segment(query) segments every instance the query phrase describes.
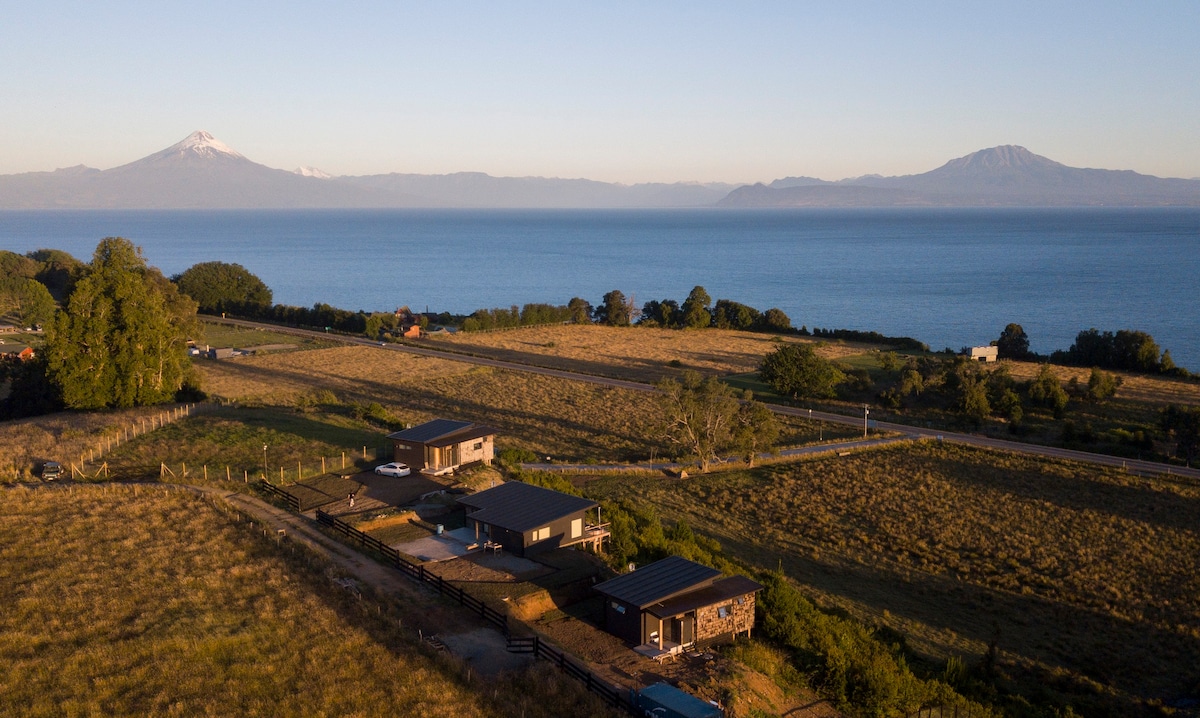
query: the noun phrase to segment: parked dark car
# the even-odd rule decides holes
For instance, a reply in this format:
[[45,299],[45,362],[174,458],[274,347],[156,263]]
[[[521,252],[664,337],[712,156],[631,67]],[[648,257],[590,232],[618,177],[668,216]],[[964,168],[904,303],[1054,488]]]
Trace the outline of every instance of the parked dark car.
[[60,478],[62,474],[62,466],[58,462],[48,461],[43,464],[41,472],[41,478],[46,481],[55,480]]

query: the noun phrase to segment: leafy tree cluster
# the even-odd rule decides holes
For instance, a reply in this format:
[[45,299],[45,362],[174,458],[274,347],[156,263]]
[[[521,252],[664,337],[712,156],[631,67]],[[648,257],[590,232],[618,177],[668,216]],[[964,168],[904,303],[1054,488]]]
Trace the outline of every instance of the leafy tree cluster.
[[529,303],[519,308],[514,305],[510,308],[480,309],[473,313],[462,322],[461,328],[464,332],[559,323],[569,323],[574,321],[578,307],[553,305],[542,303]]
[[196,330],[196,303],[182,294],[157,270],[147,266],[140,250],[126,239],[109,237],[101,241],[84,276],[75,283],[65,310],[57,313],[46,334],[46,374],[67,407],[80,409],[119,408],[169,401],[193,381],[191,364],[186,353],[186,339]]
[[698,372],[684,371],[680,380],[668,379],[658,384],[663,415],[663,437],[676,454],[696,461],[703,473],[725,452],[732,451],[743,457],[751,464],[758,453],[772,450],[780,432],[774,413],[753,398],[749,391],[739,397],[732,388],[713,377],[702,378]]
[[47,324],[53,316],[56,306],[54,299],[46,287],[36,279],[14,275],[0,275],[0,316],[12,316],[22,327],[32,327]]
[[255,315],[271,305],[273,294],[263,281],[241,265],[214,261],[194,265],[182,273],[171,278],[179,290],[196,301],[200,312],[212,314],[226,312],[250,315]]
[[781,310],[775,307],[762,312],[753,307],[728,299],[717,299],[714,305],[711,297],[703,286],[695,286],[682,304],[673,299],[652,300],[643,304],[639,324],[680,329],[715,328],[784,333],[792,333],[791,319]]
[[1200,457],[1200,407],[1182,407],[1171,404],[1161,411],[1160,418],[1160,426],[1166,435],[1176,441],[1175,455],[1191,465]]
[[998,350],[998,359],[1028,360],[1036,357],[1030,350],[1029,338],[1020,324],[1008,323],[995,344]]
[[631,298],[627,299],[621,290],[614,289],[604,295],[601,304],[594,308],[593,317],[597,323],[620,327],[630,326],[638,317],[638,312]]
[[[766,588],[759,596],[759,611],[763,633],[770,639],[788,648],[797,669],[816,678],[815,683],[849,716],[896,716],[913,714],[924,705],[961,706],[972,715],[988,716],[991,712],[977,704],[970,704],[944,680],[919,678],[909,666],[902,641],[885,641],[875,632],[854,619],[821,611],[789,583],[781,573],[772,572],[758,576]],[[945,679],[966,682],[970,673],[964,670],[947,670]]]
[[82,271],[82,264],[64,252],[43,249],[23,255],[0,249],[0,316],[7,316],[26,327],[49,324],[57,307],[55,303],[64,300]]
[[1101,332],[1093,328],[1079,332],[1073,345],[1066,351],[1059,350],[1052,353],[1051,360],[1057,363],[1079,366],[1088,366],[1145,373],[1173,372],[1180,373],[1171,359],[1169,351],[1161,351],[1151,335],[1141,331],[1131,330],[1107,331]]
[[782,344],[764,357],[760,363],[759,375],[762,380],[773,388],[778,394],[791,397],[828,398],[835,396],[838,385],[846,380],[846,375],[833,363],[817,355],[810,344]]

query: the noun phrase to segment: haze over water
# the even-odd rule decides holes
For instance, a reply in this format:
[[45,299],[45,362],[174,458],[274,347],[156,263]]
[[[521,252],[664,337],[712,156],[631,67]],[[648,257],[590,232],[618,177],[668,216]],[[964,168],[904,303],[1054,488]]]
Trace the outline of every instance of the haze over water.
[[122,211],[0,212],[0,248],[21,253],[44,247],[63,249],[87,262],[102,236],[125,236],[143,248],[148,262],[170,276],[204,260],[243,264],[274,290],[275,302],[305,306],[321,302],[348,309],[389,310],[399,306],[467,314],[479,308],[538,302],[561,304],[578,295],[597,305],[610,289],[619,289],[638,303],[669,298],[682,302],[694,285],[703,285],[714,299],[727,298],[763,310],[775,306],[786,312],[795,326],[860,329],[914,337],[936,349],[988,343],[1011,321],[1023,325],[1038,353],[1068,347],[1082,328],[1147,330],[1179,365],[1200,371],[1200,326],[1195,309],[1200,286],[1200,209],[1093,209],[721,210],[568,210]]

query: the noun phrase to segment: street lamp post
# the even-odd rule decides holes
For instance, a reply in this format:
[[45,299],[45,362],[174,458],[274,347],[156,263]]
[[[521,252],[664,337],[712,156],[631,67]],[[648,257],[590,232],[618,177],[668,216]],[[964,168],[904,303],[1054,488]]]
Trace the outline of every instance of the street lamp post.
[[866,404],[863,405],[864,413],[864,423],[863,425],[864,429],[863,438],[866,439],[868,430],[868,424],[869,406]]
[[263,447],[264,460],[263,461],[263,474],[264,480],[266,480],[267,474],[267,444],[264,444]]

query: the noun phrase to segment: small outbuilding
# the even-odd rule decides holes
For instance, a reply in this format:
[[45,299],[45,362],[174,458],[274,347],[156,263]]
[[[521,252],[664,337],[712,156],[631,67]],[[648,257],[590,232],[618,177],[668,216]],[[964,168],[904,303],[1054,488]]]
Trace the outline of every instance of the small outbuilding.
[[476,540],[519,556],[526,556],[557,548],[585,544],[598,548],[609,534],[607,526],[588,521],[588,512],[594,508],[599,513],[598,502],[518,481],[510,481],[488,489],[459,498],[458,503],[467,508],[466,525],[475,530]]
[[447,473],[468,465],[490,463],[494,457],[494,438],[497,431],[490,427],[470,422],[445,419],[436,419],[420,425],[391,434],[387,438],[393,442],[393,460],[404,463],[422,473],[437,475]]
[[998,361],[998,346],[977,346],[975,347],[970,347],[964,352],[971,361],[985,362],[989,363]]
[[723,576],[720,571],[677,556],[672,556],[597,585],[594,589],[605,597],[605,630],[634,645],[636,650],[654,658],[674,654],[694,646],[698,648],[733,640],[738,634],[750,635],[754,622],[756,593],[763,589],[762,585],[744,576]]

